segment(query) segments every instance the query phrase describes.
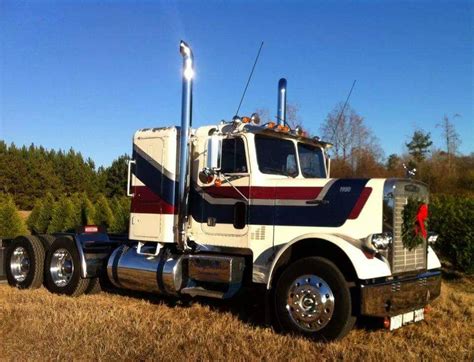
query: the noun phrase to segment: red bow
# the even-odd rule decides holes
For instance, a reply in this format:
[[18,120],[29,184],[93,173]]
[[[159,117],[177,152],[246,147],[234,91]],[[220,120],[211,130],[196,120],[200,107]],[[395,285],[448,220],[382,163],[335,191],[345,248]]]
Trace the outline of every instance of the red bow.
[[422,235],[425,239],[427,236],[427,231],[425,227],[425,220],[427,219],[428,215],[428,205],[426,204],[422,204],[419,208],[416,218],[417,225],[416,223],[415,228],[415,232],[417,236],[420,231]]

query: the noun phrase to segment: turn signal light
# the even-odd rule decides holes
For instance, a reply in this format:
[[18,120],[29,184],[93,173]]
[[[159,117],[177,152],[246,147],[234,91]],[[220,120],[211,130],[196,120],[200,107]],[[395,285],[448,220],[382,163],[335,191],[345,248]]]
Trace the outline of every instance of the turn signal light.
[[221,187],[222,183],[222,181],[218,178],[217,178],[214,183],[215,186],[217,187]]
[[270,122],[267,124],[267,128],[273,129],[275,126],[276,125],[275,122]]
[[283,132],[289,132],[290,130],[290,128],[288,126],[279,124],[277,127],[277,130]]
[[214,178],[212,175],[208,175],[206,180],[208,184],[212,182]]
[[243,123],[250,123],[251,119],[248,117],[243,117],[242,120]]
[[390,318],[386,317],[384,319],[383,325],[385,329],[390,329]]

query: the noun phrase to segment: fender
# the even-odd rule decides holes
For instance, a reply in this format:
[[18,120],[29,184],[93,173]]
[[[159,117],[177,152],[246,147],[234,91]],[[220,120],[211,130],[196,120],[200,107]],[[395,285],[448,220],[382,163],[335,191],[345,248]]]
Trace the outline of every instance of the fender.
[[271,283],[274,271],[280,259],[285,253],[288,250],[299,242],[308,239],[321,239],[333,244],[343,251],[350,261],[351,261],[358,278],[362,280],[389,276],[392,274],[388,263],[376,257],[370,259],[366,257],[362,250],[362,241],[348,237],[344,235],[332,234],[308,233],[300,236],[283,245],[278,251],[269,270],[267,284],[267,289],[271,289]]
[[114,248],[118,246],[119,242],[115,240],[110,240],[108,235],[104,230],[100,230],[92,232],[88,232],[86,229],[91,226],[86,226],[78,229],[76,233],[55,233],[54,237],[65,237],[70,239],[75,244],[80,260],[80,271],[81,278],[85,278],[98,277],[104,262],[109,256]]

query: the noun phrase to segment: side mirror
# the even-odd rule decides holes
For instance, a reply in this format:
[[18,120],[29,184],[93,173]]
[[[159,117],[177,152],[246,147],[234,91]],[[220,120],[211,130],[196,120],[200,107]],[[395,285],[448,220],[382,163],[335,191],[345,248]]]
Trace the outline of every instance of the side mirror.
[[222,149],[222,138],[218,136],[210,136],[207,147],[207,163],[206,168],[208,172],[215,173],[221,169]]

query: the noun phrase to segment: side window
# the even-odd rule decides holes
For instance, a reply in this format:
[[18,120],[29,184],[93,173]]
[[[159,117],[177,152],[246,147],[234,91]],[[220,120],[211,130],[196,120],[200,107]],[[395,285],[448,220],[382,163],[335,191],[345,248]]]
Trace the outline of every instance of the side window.
[[245,148],[242,138],[231,138],[229,139],[224,139],[222,146],[222,153],[221,172],[226,173],[244,173],[248,172],[246,159]]
[[265,174],[282,175],[294,177],[298,175],[298,170],[296,158],[296,151],[293,141],[259,135],[256,135],[255,142],[258,163],[260,172]]

